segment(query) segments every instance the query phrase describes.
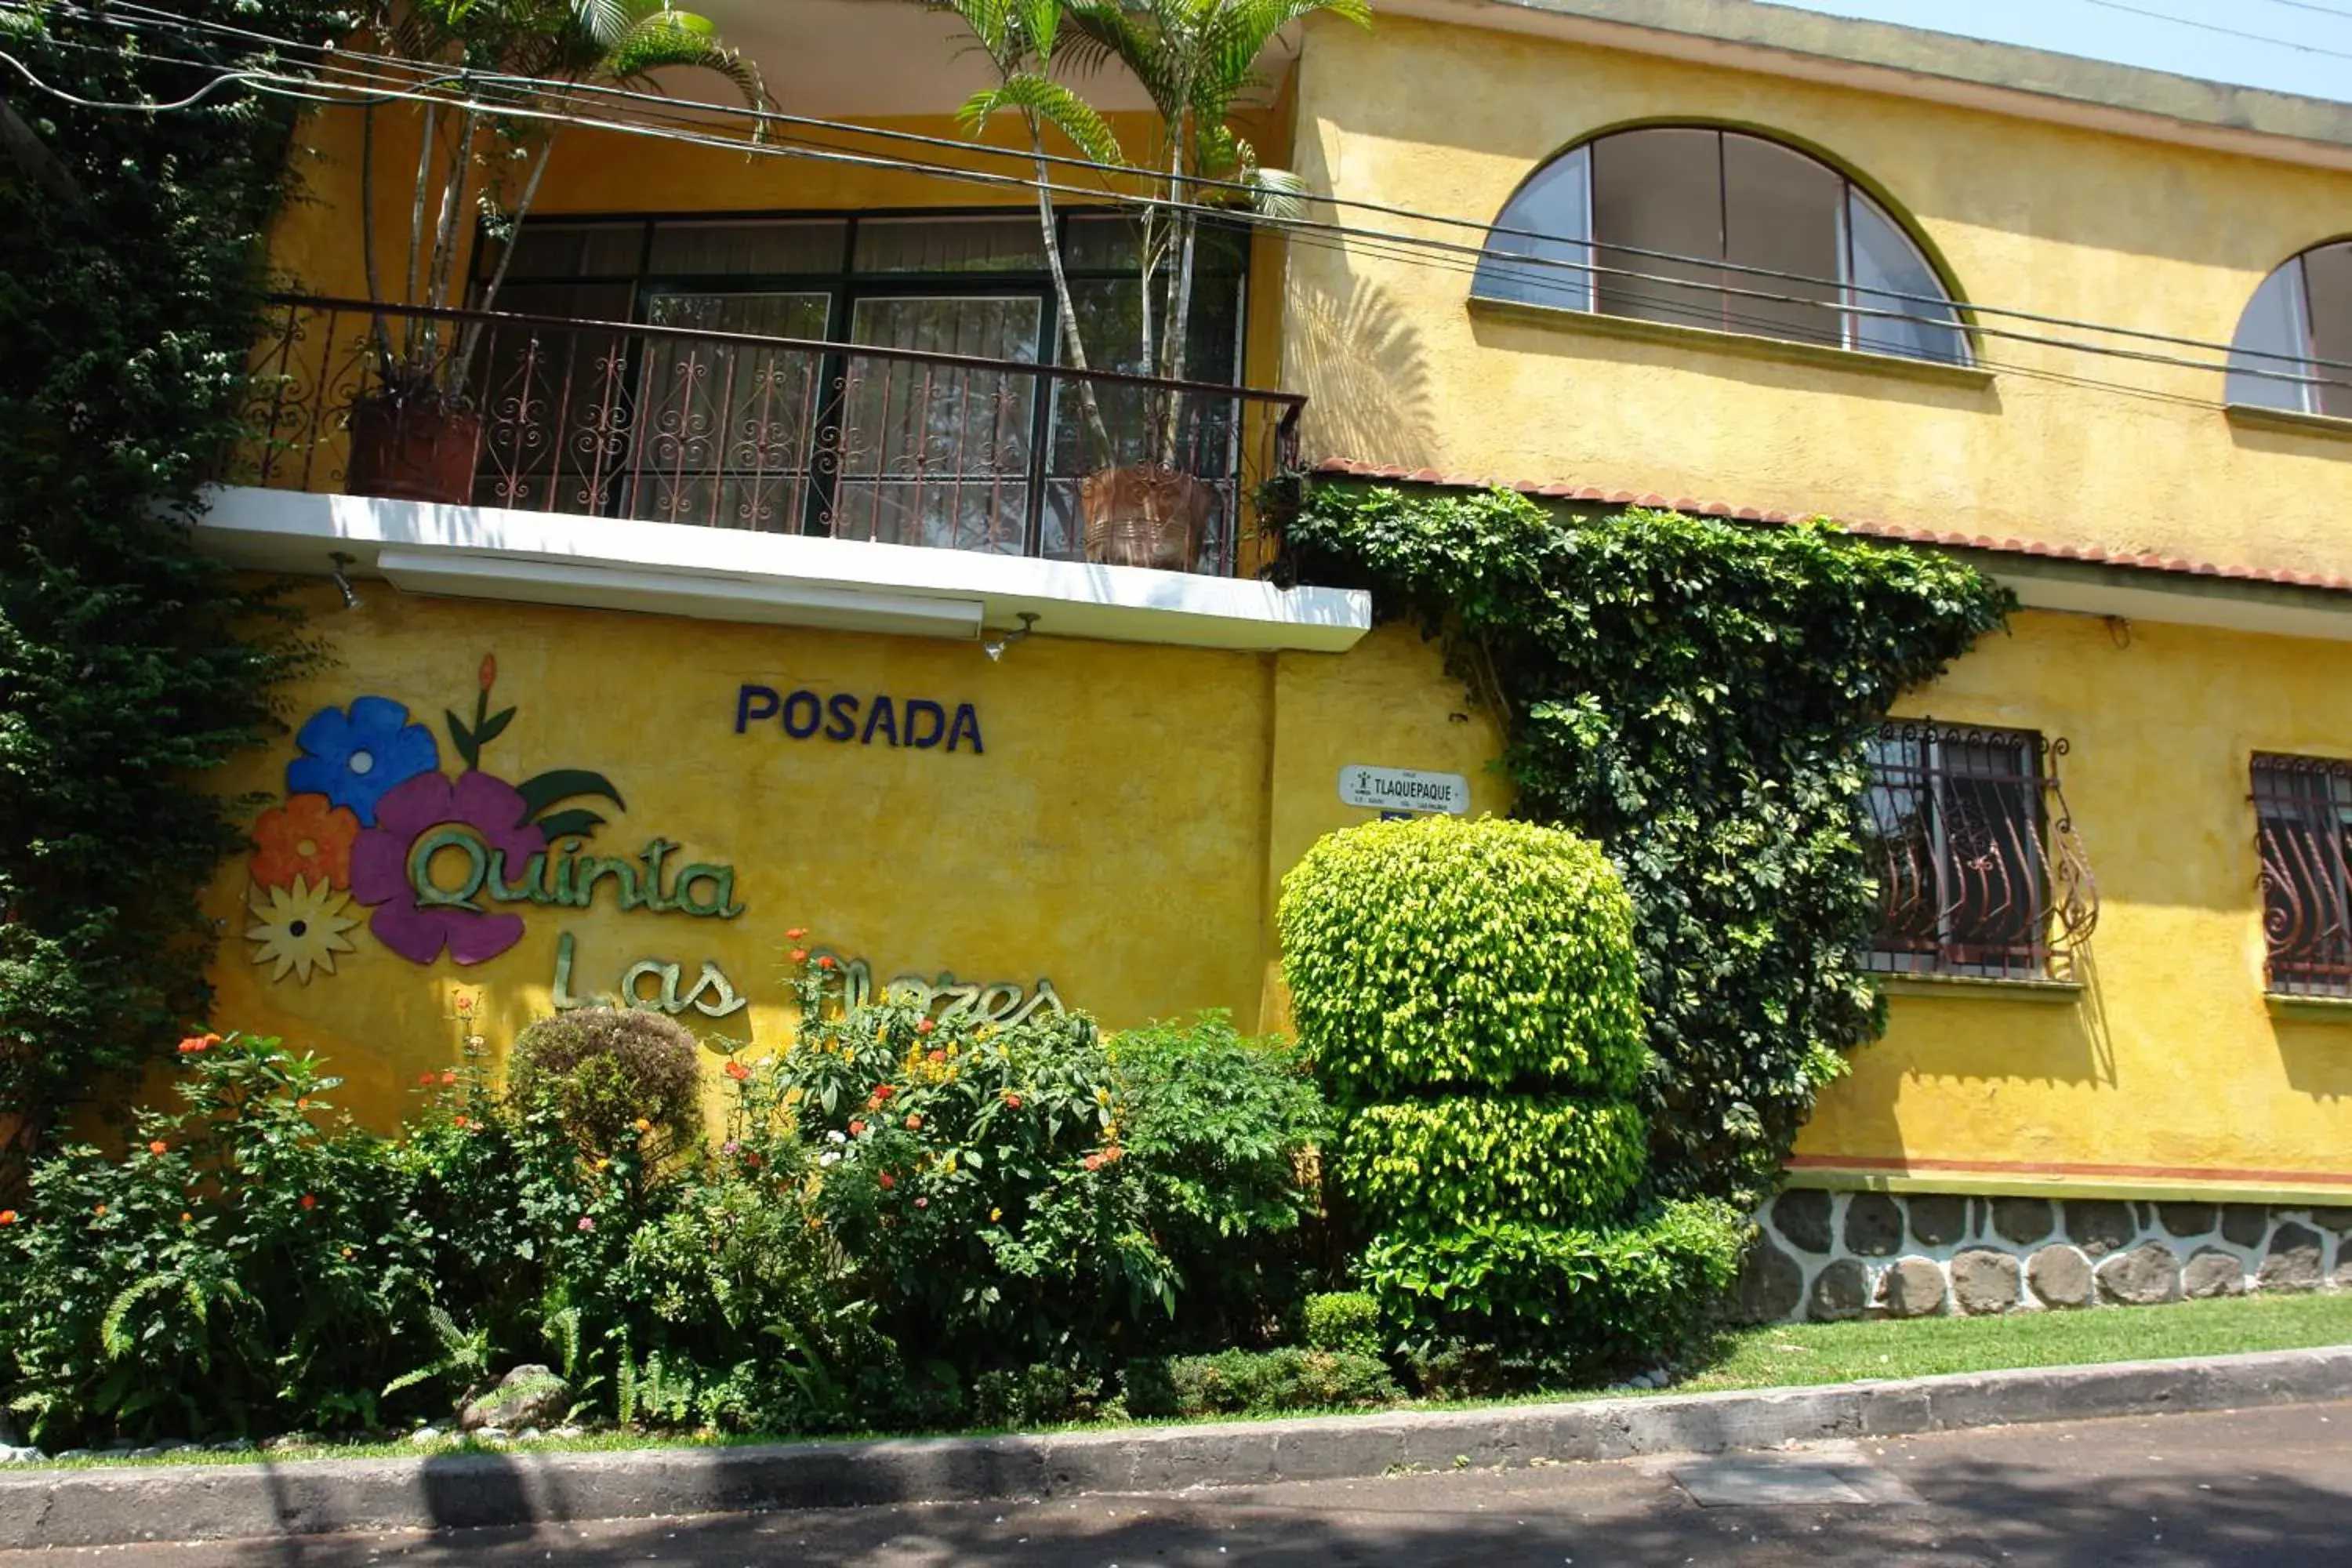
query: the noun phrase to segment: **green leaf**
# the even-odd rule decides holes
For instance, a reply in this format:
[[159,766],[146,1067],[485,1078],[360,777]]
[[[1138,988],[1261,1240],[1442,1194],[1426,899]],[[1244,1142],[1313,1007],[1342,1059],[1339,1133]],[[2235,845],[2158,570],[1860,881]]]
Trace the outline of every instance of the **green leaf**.
[[582,795],[590,795],[607,799],[625,811],[625,804],[615,786],[600,773],[576,769],[561,769],[537,774],[516,786],[525,804],[523,821],[530,822],[554,802]]

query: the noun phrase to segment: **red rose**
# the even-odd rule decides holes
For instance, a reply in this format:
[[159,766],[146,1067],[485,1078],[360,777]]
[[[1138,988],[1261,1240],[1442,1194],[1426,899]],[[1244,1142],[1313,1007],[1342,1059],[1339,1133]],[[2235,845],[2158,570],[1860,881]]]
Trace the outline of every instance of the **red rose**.
[[740,1061],[730,1059],[726,1065],[724,1071],[730,1078],[739,1081],[748,1079],[751,1075],[751,1070]]
[[1004,1103],[1009,1109],[1017,1110],[1021,1108],[1023,1102],[1021,1097],[1016,1094],[1009,1093],[1004,1096]]
[[835,960],[830,955],[821,955],[816,961],[818,967],[827,970],[833,969],[835,965]]

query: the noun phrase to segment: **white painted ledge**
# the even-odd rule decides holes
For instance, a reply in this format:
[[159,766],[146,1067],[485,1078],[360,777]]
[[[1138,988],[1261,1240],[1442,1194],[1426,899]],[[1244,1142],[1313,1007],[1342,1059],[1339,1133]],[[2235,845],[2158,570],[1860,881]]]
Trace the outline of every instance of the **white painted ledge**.
[[959,551],[470,506],[457,506],[226,486],[213,490],[197,537],[228,562],[267,571],[324,576],[334,551],[352,558],[352,574],[381,576],[404,591],[642,612],[709,619],[826,626],[907,635],[977,638],[982,626],[1011,627],[1024,612],[1035,616],[1037,635],[1246,650],[1344,651],[1370,627],[1370,596],[1357,590],[1277,587],[1261,582]]

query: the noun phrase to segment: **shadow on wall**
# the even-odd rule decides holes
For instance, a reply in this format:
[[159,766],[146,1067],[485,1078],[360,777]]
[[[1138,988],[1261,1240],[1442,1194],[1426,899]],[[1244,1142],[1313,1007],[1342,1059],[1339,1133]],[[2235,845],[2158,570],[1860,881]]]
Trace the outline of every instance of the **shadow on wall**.
[[1421,334],[1384,289],[1354,278],[1344,299],[1309,287],[1293,291],[1291,318],[1294,384],[1312,389],[1306,413],[1304,442],[1307,459],[1342,456],[1374,462],[1436,465],[1428,371]]
[[1990,380],[1979,384],[1832,363],[1802,356],[1804,350],[1737,333],[1688,341],[1643,336],[1638,327],[1621,327],[1612,319],[1567,310],[1530,310],[1520,307],[1480,305],[1471,307],[1472,333],[1480,349],[1535,356],[1562,357],[1612,365],[1690,371],[1781,393],[1847,392],[1882,402],[1906,402],[1927,408],[1997,416],[2003,411],[1999,390]]
[[2288,1083],[2297,1092],[2323,1099],[2352,1098],[2352,1020],[2282,1016],[2273,1017],[2274,1035]]

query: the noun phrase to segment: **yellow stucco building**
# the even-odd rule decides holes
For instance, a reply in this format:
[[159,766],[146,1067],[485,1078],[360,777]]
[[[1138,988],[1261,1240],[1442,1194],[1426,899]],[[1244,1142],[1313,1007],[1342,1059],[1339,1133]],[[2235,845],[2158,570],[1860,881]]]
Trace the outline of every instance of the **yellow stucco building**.
[[[2340,519],[2352,426],[2352,109],[1730,0],[1399,0],[1368,31],[1318,19],[1273,50],[1252,138],[1325,200],[1296,228],[1225,231],[1205,248],[1190,379],[1189,392],[1069,374],[1026,162],[1013,136],[965,146],[951,110],[977,84],[937,18],[910,6],[712,5],[798,121],[761,152],[585,128],[564,132],[497,305],[543,321],[484,324],[470,490],[439,501],[346,495],[345,395],[372,279],[358,242],[355,114],[320,113],[275,259],[311,302],[285,306],[278,449],[219,497],[204,531],[234,561],[320,578],[308,601],[336,659],[297,694],[299,738],[234,782],[272,796],[249,861],[223,874],[220,1018],[328,1049],[377,1119],[482,1019],[494,1041],[551,1007],[601,993],[668,1008],[716,1041],[780,1037],[784,953],[795,940],[985,1011],[1083,1005],[1116,1026],[1213,1005],[1276,1027],[1276,884],[1317,835],[1370,816],[1364,769],[1441,774],[1452,805],[1506,810],[1495,723],[1422,639],[1350,593],[1265,583],[1251,489],[1281,467],[1419,487],[1507,482],[1586,510],[1644,500],[1757,520],[1815,517],[1967,555],[2019,595],[2014,624],[1905,703],[1880,752],[1891,1027],[1821,1100],[1746,1286],[1759,1312],[1990,1310],[2322,1283],[2352,1254],[2352,975],[2345,836],[2352,820],[2352,560]],[[1205,500],[1180,571],[1088,559],[1077,407],[1085,386],[1136,432],[1158,410]],[[1112,361],[1132,258],[1113,184],[1055,164],[1075,312]],[[377,233],[402,234],[410,190],[378,184]],[[413,156],[415,125],[384,115],[378,155]],[[1143,104],[1103,85],[1115,124],[1135,132]]]

